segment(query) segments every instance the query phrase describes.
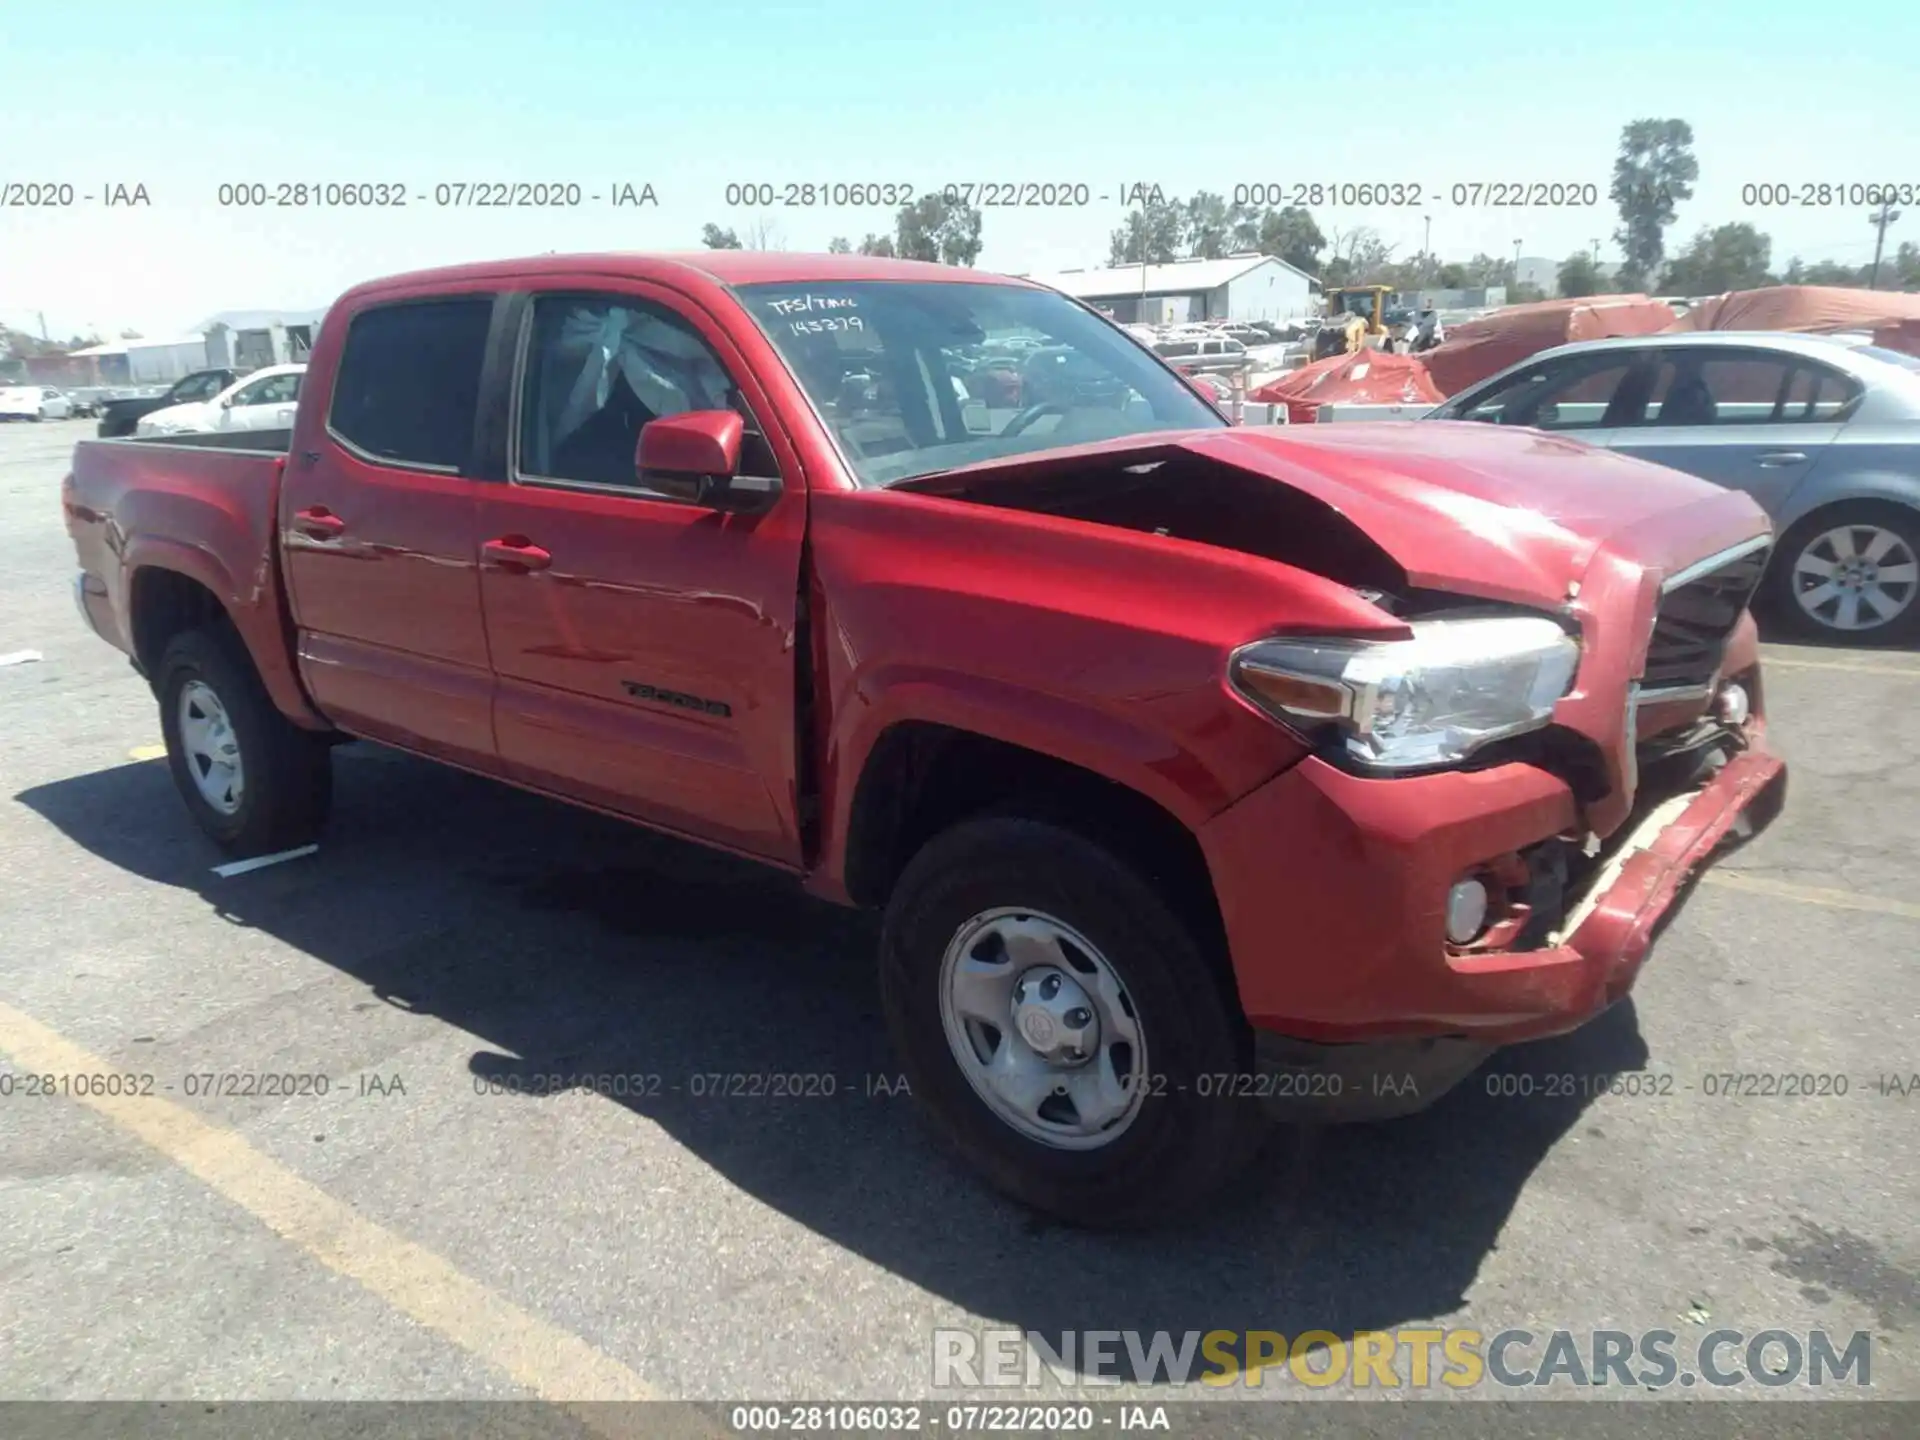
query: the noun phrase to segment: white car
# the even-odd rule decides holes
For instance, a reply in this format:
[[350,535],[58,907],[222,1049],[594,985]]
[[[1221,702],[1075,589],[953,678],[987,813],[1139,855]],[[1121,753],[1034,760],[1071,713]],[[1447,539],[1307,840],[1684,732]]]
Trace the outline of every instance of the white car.
[[46,419],[66,419],[72,414],[73,403],[60,391],[55,388],[35,385],[0,386],[0,419],[25,418],[36,422]]
[[291,429],[295,407],[306,364],[268,366],[250,373],[207,401],[170,406],[144,416],[136,424],[135,437],[225,431]]

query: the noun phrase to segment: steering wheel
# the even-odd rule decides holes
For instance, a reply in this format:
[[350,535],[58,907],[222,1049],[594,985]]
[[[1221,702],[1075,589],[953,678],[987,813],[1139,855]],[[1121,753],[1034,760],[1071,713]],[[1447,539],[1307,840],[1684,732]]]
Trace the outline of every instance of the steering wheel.
[[1046,401],[1027,406],[1011,418],[1000,433],[1002,437],[1019,435],[1034,421],[1049,413],[1065,416],[1069,410],[1068,406],[1056,402]]

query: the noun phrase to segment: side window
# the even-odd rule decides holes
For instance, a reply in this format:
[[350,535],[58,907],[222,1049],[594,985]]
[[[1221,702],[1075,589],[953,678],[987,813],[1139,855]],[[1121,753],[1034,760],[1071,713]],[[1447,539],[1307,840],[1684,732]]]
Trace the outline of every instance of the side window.
[[747,423],[740,462],[743,475],[778,477],[772,450],[729,373],[700,334],[671,310],[628,296],[538,296],[534,304],[519,390],[517,469],[522,476],[643,490],[636,477],[635,456],[641,429],[652,420],[696,410],[735,409]]
[[1789,400],[1799,363],[1795,358],[1744,351],[1682,351],[1662,359],[1661,371],[1644,424],[1661,427],[1768,423],[1797,417]]
[[1809,362],[1801,362],[1790,377],[1778,419],[1784,423],[1807,422],[1835,422],[1845,418],[1865,390],[1848,376]]
[[1459,413],[1459,419],[1530,427],[1556,432],[1596,429],[1618,423],[1616,400],[1623,394],[1623,384],[1636,367],[1636,356],[1626,355],[1601,363],[1551,364],[1520,374],[1507,384],[1485,395]]
[[457,471],[468,462],[472,448],[482,364],[492,311],[490,295],[390,305],[361,312],[351,322],[337,371],[328,424],[338,437],[369,456],[402,464]]
[[174,394],[173,399],[180,404],[208,400],[225,388],[218,374],[209,374],[181,382]]
[[234,407],[287,404],[296,399],[300,376],[293,374],[283,374],[266,378],[237,392],[234,398]]

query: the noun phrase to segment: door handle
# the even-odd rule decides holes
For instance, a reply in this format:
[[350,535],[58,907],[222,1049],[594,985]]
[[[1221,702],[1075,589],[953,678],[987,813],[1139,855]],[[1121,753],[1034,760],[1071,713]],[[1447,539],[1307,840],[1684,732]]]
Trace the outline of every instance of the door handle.
[[551,553],[520,536],[508,536],[484,542],[480,549],[483,562],[514,573],[523,573],[546,569],[551,563]]
[[343,533],[346,527],[344,520],[322,505],[316,505],[297,512],[294,518],[296,528],[316,538],[334,538]]
[[1804,452],[1792,451],[1769,451],[1758,456],[1755,463],[1765,468],[1775,468],[1802,463],[1808,458]]

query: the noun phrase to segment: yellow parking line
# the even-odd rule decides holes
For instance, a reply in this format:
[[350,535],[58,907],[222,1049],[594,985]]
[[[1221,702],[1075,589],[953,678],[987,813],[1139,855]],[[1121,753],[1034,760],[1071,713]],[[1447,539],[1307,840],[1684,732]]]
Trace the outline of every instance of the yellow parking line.
[[1825,907],[1891,915],[1896,917],[1920,920],[1920,904],[1832,888],[1800,885],[1736,871],[1722,870],[1708,871],[1701,876],[1703,883]]
[[1893,666],[1883,666],[1841,661],[1816,661],[1777,657],[1762,653],[1762,670],[1777,668],[1834,671],[1912,679],[1920,679],[1920,668]]
[[[397,1309],[508,1374],[518,1384],[551,1403],[661,1399],[634,1371],[572,1334],[517,1307],[432,1252],[377,1225],[250,1146],[236,1133],[207,1121],[164,1098],[77,1094],[71,1098],[99,1113],[193,1175],[320,1263],[356,1282]],[[117,1069],[19,1011],[0,1002],[0,1050],[11,1055],[23,1071],[72,1076],[105,1074]]]
[[142,762],[163,758],[166,754],[165,745],[155,744],[136,747],[128,751],[129,759]]

